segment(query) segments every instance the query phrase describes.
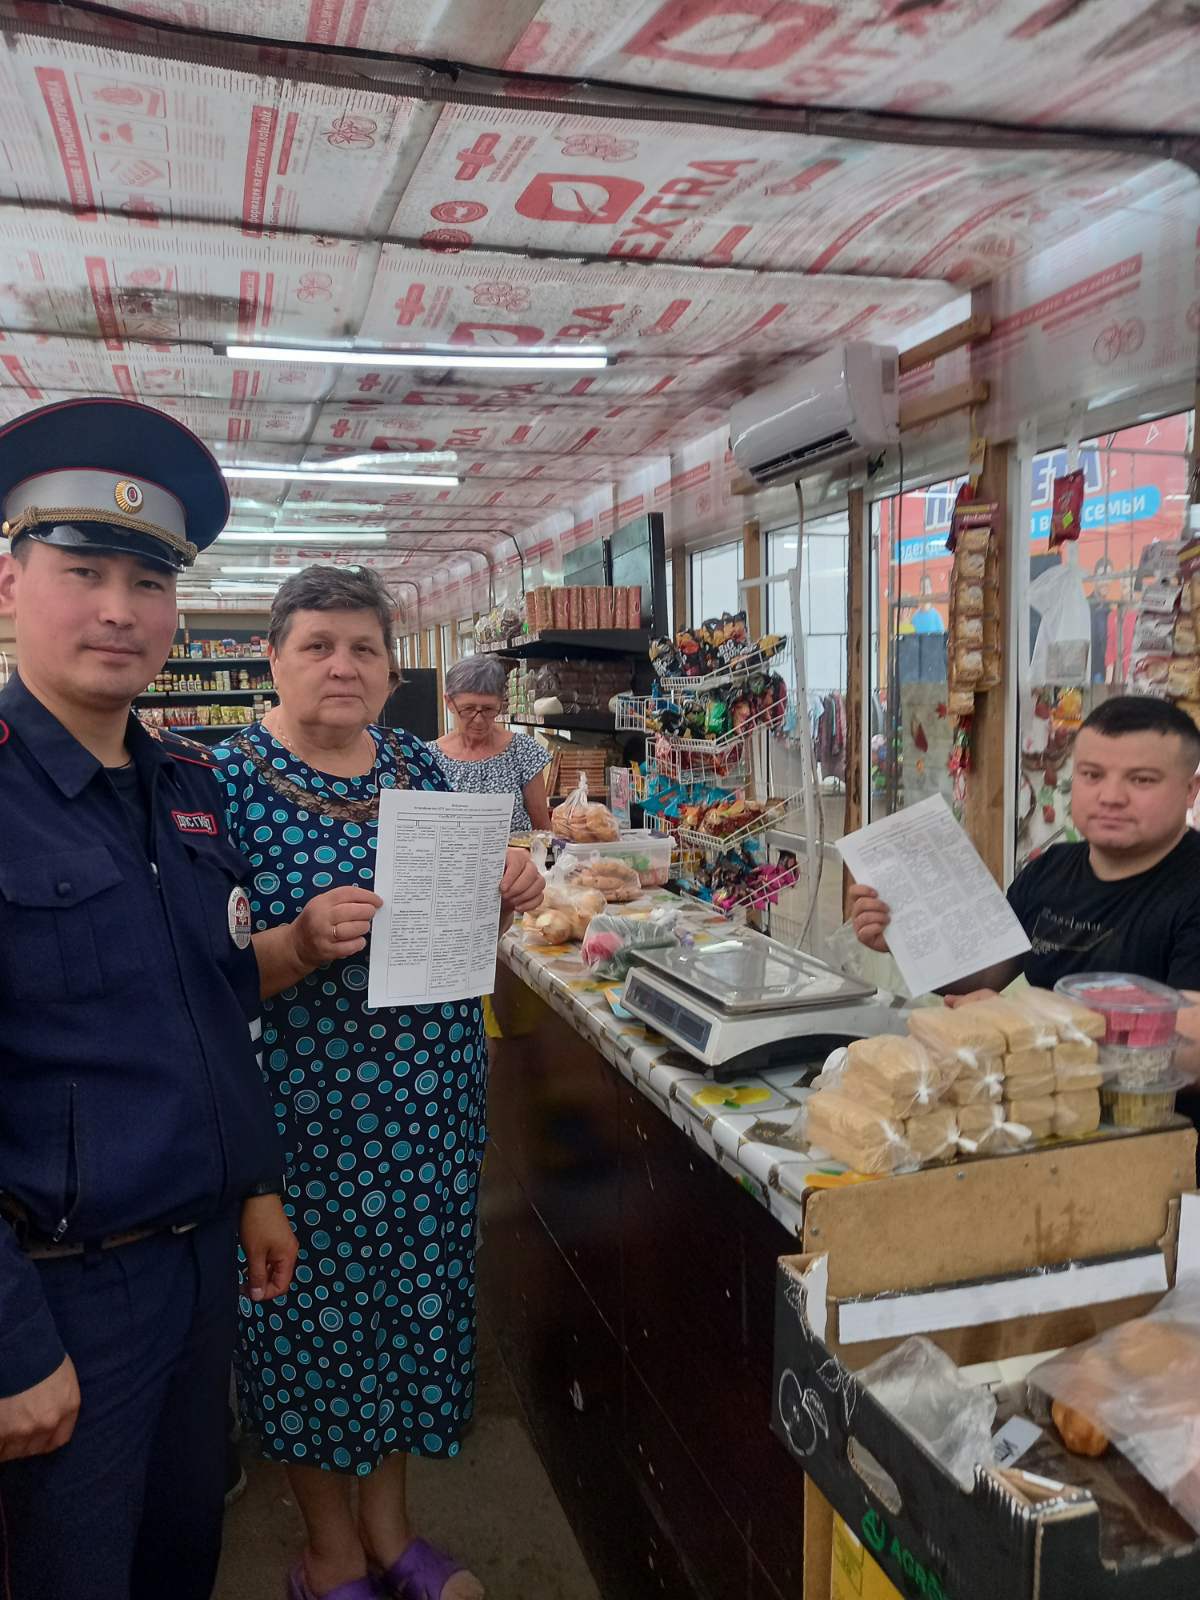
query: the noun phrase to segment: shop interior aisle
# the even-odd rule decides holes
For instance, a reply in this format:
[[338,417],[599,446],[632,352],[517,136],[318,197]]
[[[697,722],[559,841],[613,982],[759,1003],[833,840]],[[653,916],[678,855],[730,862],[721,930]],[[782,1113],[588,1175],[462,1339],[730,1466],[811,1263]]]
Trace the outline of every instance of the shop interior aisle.
[[[410,1470],[410,1502],[420,1530],[434,1542],[468,1561],[486,1588],[488,1600],[600,1600],[600,1596],[525,1427],[520,1408],[488,1330],[486,1308],[481,1323],[479,1349],[479,1403],[475,1425],[455,1463],[413,1461]],[[272,1600],[282,1592],[288,1568],[303,1542],[302,1525],[281,1469],[263,1464],[245,1441],[242,1450],[249,1481],[247,1492],[227,1515],[224,1554],[214,1600]]]

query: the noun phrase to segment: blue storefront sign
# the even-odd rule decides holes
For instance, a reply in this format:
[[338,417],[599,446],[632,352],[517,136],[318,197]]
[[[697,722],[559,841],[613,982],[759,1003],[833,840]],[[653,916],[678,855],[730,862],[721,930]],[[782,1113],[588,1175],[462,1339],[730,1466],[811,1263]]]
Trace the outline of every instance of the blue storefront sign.
[[[1162,493],[1156,485],[1145,485],[1113,493],[1088,496],[1083,503],[1081,518],[1083,530],[1101,528],[1111,524],[1123,525],[1152,518],[1159,514],[1162,506]],[[905,563],[933,560],[945,557],[948,526],[944,526],[935,533],[927,533],[920,537],[901,541],[898,548],[898,558]],[[1030,543],[1048,538],[1053,511],[1047,506],[1032,512],[1029,534]]]

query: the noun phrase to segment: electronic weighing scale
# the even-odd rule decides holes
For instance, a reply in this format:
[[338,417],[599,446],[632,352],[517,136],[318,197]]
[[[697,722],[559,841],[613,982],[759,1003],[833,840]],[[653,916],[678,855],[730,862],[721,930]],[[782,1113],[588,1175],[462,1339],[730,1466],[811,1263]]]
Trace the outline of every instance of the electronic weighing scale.
[[790,948],[752,930],[741,929],[713,943],[636,951],[621,1000],[627,1010],[696,1058],[717,1078],[741,1075],[770,1066],[821,1064],[831,1050],[856,1038],[907,1031],[904,1003],[887,993],[841,974],[809,955]]

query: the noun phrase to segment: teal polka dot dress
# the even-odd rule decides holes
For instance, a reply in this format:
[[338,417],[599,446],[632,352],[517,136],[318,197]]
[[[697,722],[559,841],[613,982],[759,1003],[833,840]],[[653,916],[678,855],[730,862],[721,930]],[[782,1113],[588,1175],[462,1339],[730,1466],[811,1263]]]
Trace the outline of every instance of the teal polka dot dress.
[[[456,1455],[473,1408],[475,1349],[474,1255],[478,1183],[485,1137],[486,1050],[479,1003],[375,1010],[366,1004],[366,952],[319,970],[263,1005],[264,1060],[288,1157],[286,1208],[301,1245],[294,1285],[285,1300],[255,1305],[243,1297],[238,1376],[244,1419],[272,1459],[366,1475],[396,1451],[443,1457]],[[428,748],[407,733],[371,729],[377,749],[374,771],[358,779],[331,778],[307,767],[258,724],[216,752],[232,840],[257,870],[250,893],[256,931],[291,920],[310,898],[337,885],[373,881],[379,787],[444,790],[450,787]]]

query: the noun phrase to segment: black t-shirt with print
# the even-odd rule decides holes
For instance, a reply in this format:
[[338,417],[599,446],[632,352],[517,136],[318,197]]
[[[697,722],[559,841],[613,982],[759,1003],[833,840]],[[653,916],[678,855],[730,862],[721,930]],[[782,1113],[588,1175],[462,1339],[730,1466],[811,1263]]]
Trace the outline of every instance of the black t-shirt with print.
[[1175,849],[1150,871],[1117,881],[1101,881],[1092,870],[1087,843],[1053,846],[1021,871],[1008,891],[1008,899],[1034,948],[1025,958],[1024,972],[1030,984],[1051,989],[1062,976],[1089,971],[1124,971],[1184,989],[1200,989],[1200,832],[1189,829]]

